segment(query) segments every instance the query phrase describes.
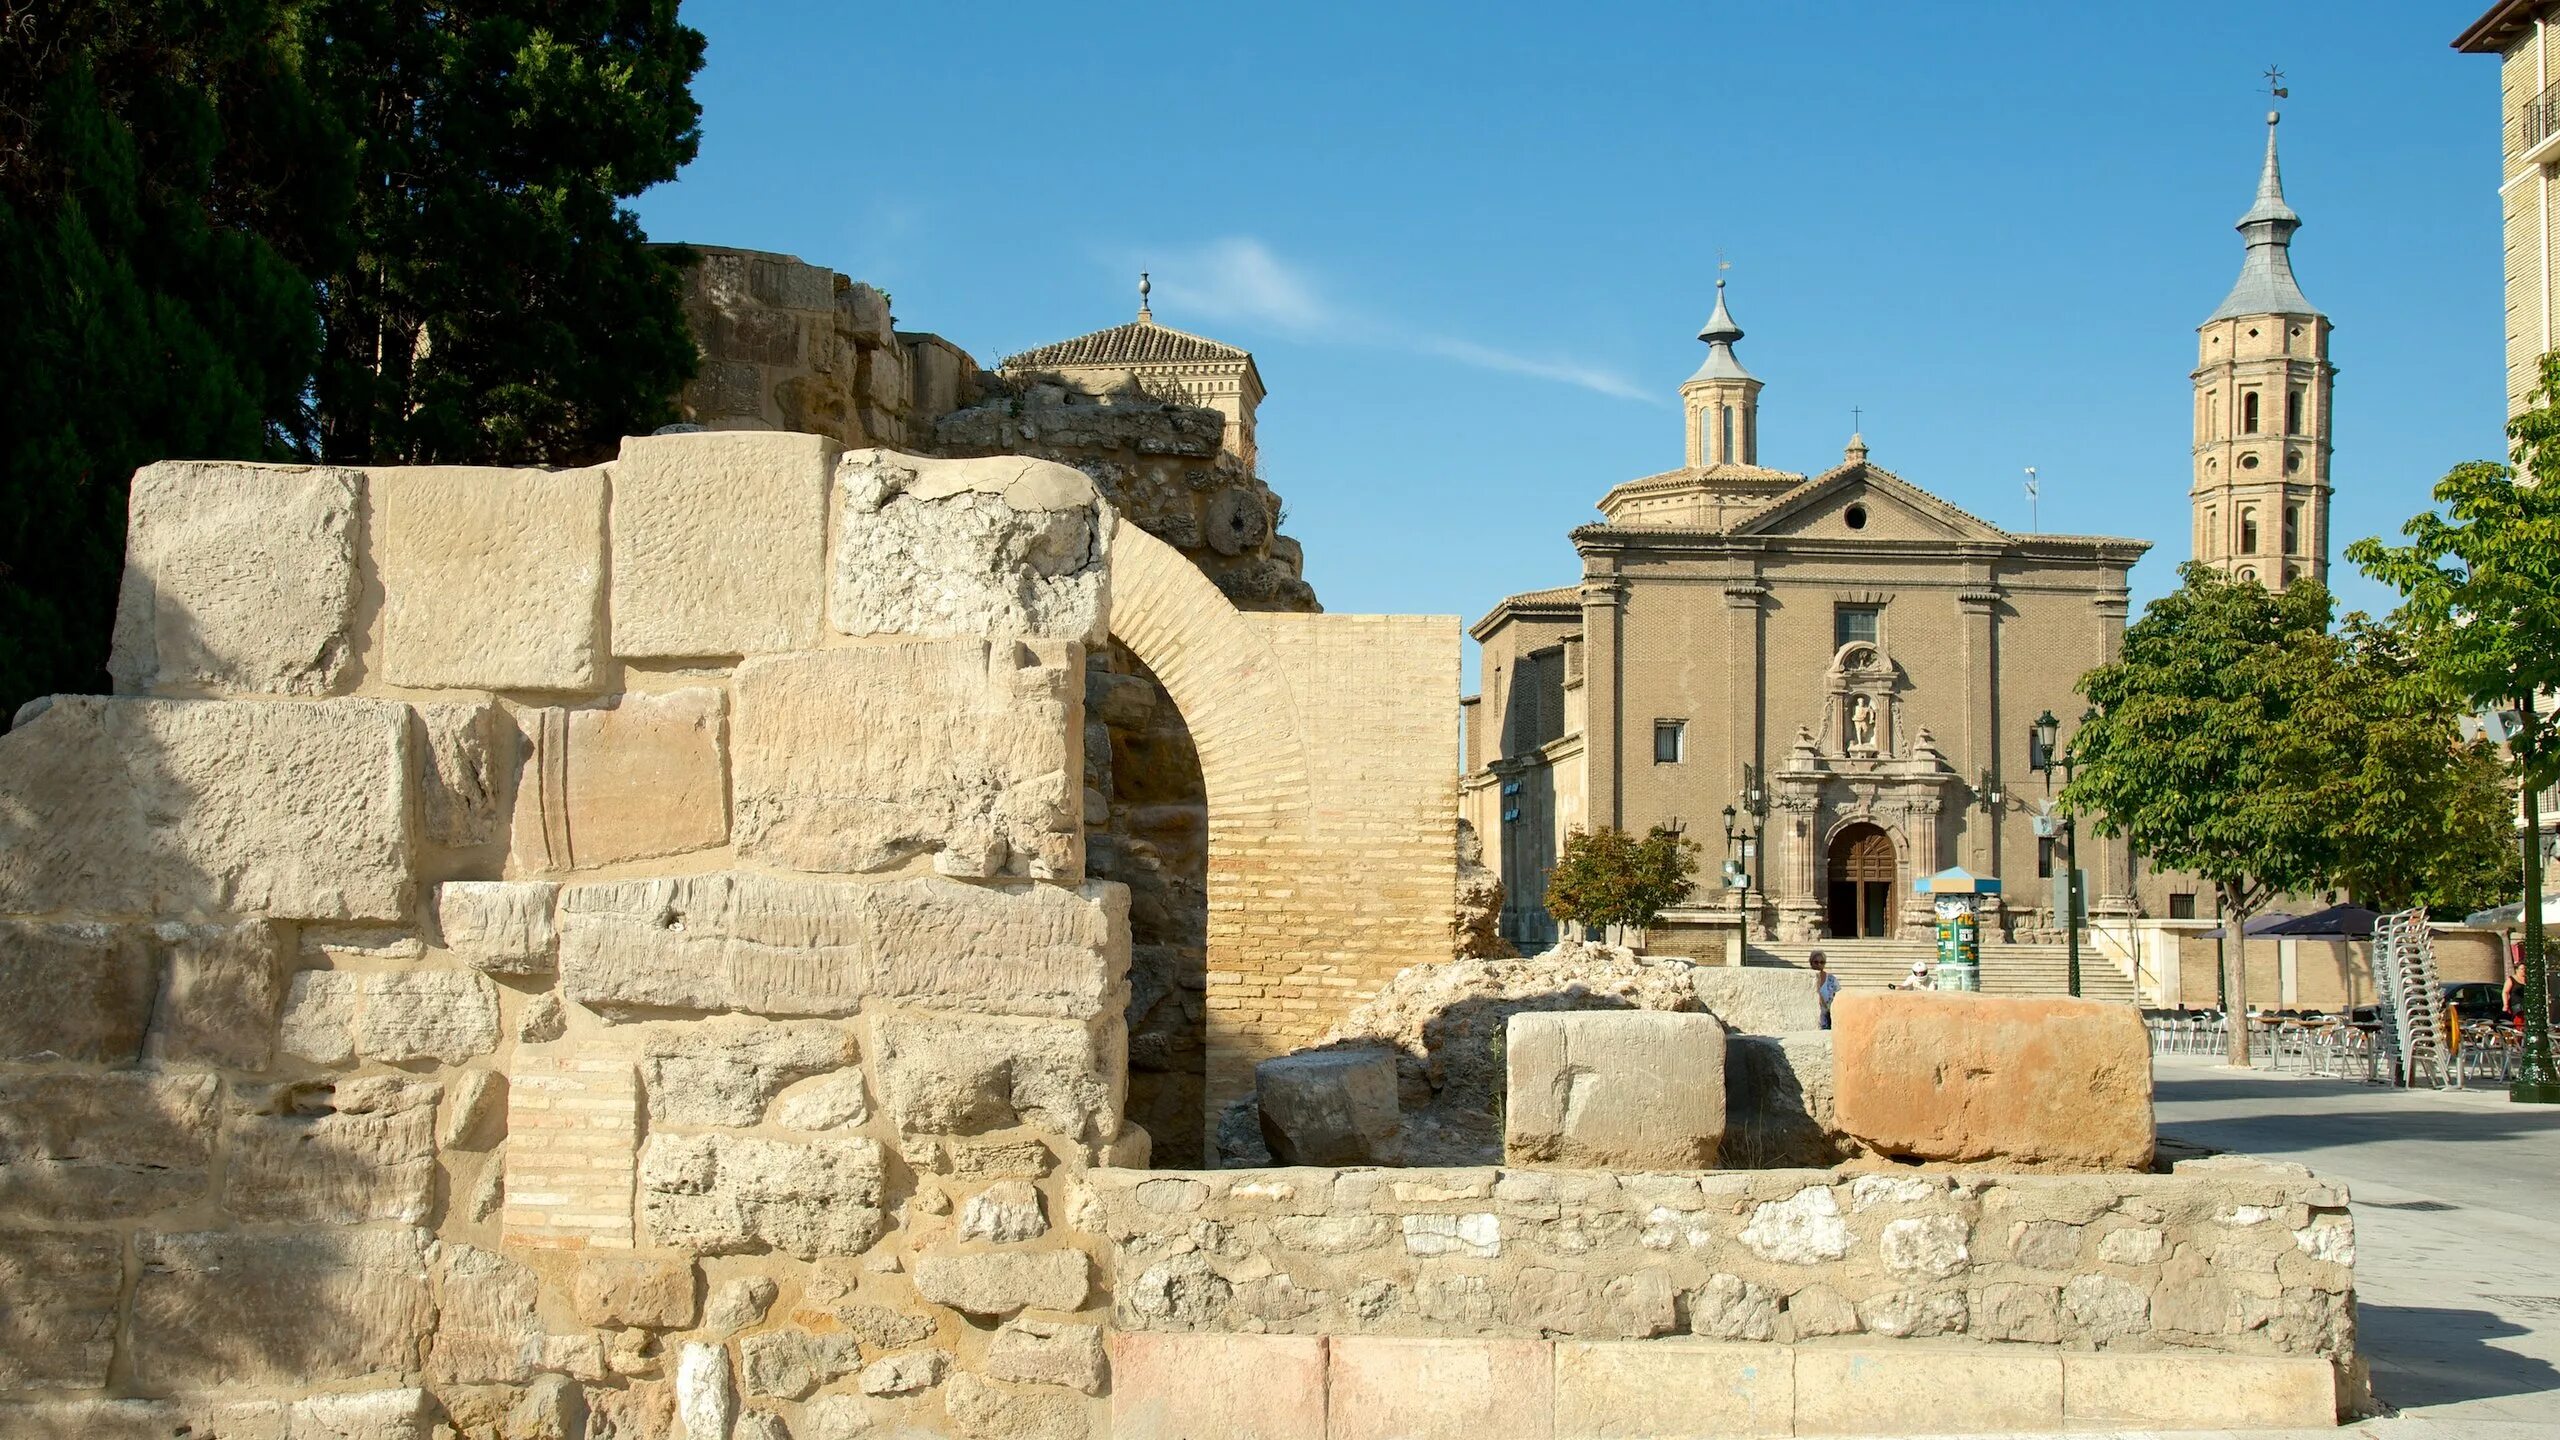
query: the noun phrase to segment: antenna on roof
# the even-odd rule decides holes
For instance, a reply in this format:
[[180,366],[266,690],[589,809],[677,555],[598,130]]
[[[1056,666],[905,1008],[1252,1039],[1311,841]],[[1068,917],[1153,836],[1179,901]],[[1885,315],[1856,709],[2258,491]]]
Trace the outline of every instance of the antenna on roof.
[[1151,285],[1148,272],[1142,271],[1138,288],[1140,303],[1137,319],[1142,322],[1152,321],[1151,311],[1149,301],[1151,290]]
[[2031,507],[2031,534],[2040,533],[2038,510],[2040,491],[2037,468],[2033,466],[2028,466],[2024,468],[2025,479],[2024,488]]

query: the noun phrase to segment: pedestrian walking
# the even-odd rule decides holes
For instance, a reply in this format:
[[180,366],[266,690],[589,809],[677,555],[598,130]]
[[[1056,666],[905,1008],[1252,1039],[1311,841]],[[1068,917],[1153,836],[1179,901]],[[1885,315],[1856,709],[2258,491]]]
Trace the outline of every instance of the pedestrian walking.
[[1841,986],[1837,977],[1828,973],[1824,951],[1817,949],[1811,952],[1808,958],[1808,966],[1819,977],[1817,986],[1820,1014],[1820,1028],[1827,1030],[1832,1028],[1832,1003]]

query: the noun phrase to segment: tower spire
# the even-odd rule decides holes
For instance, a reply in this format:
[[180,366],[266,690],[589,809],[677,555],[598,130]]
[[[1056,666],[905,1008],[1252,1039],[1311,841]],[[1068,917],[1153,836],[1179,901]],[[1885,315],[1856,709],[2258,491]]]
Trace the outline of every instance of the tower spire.
[[2236,224],[2247,245],[2241,277],[2207,322],[2239,316],[2268,314],[2319,315],[2300,290],[2290,263],[2290,239],[2303,222],[2284,197],[2277,143],[2278,113],[2267,113],[2266,151],[2255,202]]
[[1726,280],[1718,275],[1714,310],[1697,337],[1710,348],[1702,366],[1681,387],[1687,433],[1687,465],[1693,469],[1722,464],[1757,465],[1756,403],[1762,382],[1752,376],[1733,353],[1733,346],[1745,333],[1732,317],[1725,296]]
[[1716,300],[1714,310],[1697,337],[1710,346],[1708,357],[1691,381],[1715,379],[1754,379],[1732,352],[1732,345],[1744,337],[1745,332],[1732,318],[1725,297],[1726,280],[1720,276],[1716,282]]

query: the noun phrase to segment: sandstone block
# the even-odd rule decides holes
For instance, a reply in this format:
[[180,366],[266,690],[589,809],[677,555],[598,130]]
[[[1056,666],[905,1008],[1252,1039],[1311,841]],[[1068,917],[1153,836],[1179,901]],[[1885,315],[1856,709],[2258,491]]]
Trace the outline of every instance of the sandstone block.
[[887,1110],[902,1134],[976,1134],[1025,1124],[1063,1137],[1099,1143],[1118,1131],[1120,1057],[1087,1026],[1075,1022],[918,1019],[875,1020],[870,1051]]
[[563,988],[570,998],[606,1012],[638,1007],[844,1017],[872,1002],[993,1015],[1094,1017],[1119,1014],[1128,956],[1126,888],[1095,881],[1076,891],[1041,885],[1014,892],[925,877],[875,885],[796,879],[740,871],[697,876],[568,886],[561,900]]
[[791,1142],[749,1136],[660,1134],[648,1142],[639,1168],[640,1208],[659,1245],[714,1254],[777,1250],[805,1259],[862,1253],[877,1241],[886,1223],[880,1204],[883,1180],[882,1147],[866,1139],[819,1139]]
[[438,1133],[438,1146],[452,1150],[481,1150],[504,1135],[505,1079],[489,1069],[467,1068],[454,1074]]
[[1282,1165],[1395,1165],[1402,1157],[1395,1052],[1386,1049],[1324,1050],[1275,1058],[1256,1065],[1255,1076],[1260,1130],[1275,1162]]
[[914,1394],[940,1384],[952,1358],[940,1350],[923,1350],[887,1357],[862,1368],[855,1383],[866,1396],[893,1397]]
[[0,1231],[0,1391],[42,1389],[97,1389],[106,1386],[116,1327],[123,1268],[120,1240],[113,1235],[57,1234]]
[[1099,645],[1105,637],[1108,608],[1108,555],[1113,517],[1085,474],[1059,463],[1010,457],[939,461],[880,449],[848,452],[838,464],[837,530],[830,606],[832,625],[843,634],[1063,639]]
[[1052,1391],[1026,1390],[993,1384],[969,1373],[955,1376],[945,1391],[945,1413],[958,1440],[1085,1440],[1092,1433],[1087,1404],[1080,1397]]
[[1038,1252],[1008,1251],[985,1253],[927,1253],[916,1258],[912,1271],[917,1293],[929,1302],[975,1316],[1007,1316],[1025,1308],[1069,1313],[1082,1308],[1091,1294],[1092,1274],[1090,1261],[1082,1251],[1070,1249]]
[[548,882],[452,881],[436,886],[433,897],[434,918],[441,943],[474,967],[493,974],[536,975],[549,973],[556,965],[557,937],[554,915],[558,886]]
[[392,684],[424,688],[591,690],[601,679],[606,471],[447,466],[374,468],[367,472],[374,513],[376,561],[383,587],[383,674]]
[[786,1329],[750,1336],[740,1342],[739,1348],[747,1394],[792,1399],[804,1398],[820,1387],[855,1373],[861,1366],[856,1336],[841,1331],[822,1335],[798,1329]]
[[1725,1123],[1725,1034],[1713,1016],[1653,1011],[1584,1011],[1517,1014],[1508,1023],[1508,1101],[1505,1119],[1505,1152],[1508,1162],[1641,1170],[1705,1169],[1716,1165]]
[[1101,1395],[1106,1377],[1104,1345],[1101,1328],[1093,1325],[1016,1320],[1003,1324],[990,1342],[985,1361],[986,1373],[993,1379],[1025,1383],[1057,1385],[1092,1395]]
[[972,638],[827,650],[750,660],[738,669],[736,800],[739,853],[804,871],[874,872],[929,853],[942,873],[973,877],[1024,875],[1053,879],[1081,878],[1081,655],[1073,645]]
[[703,1310],[702,1325],[718,1339],[761,1322],[778,1297],[778,1287],[772,1279],[761,1276],[741,1276],[723,1281],[711,1291]]
[[797,1081],[850,1065],[855,1057],[851,1037],[844,1027],[824,1022],[777,1023],[742,1018],[652,1027],[643,1037],[641,1067],[653,1124],[709,1125],[745,1128],[760,1124],[775,1096]]
[[1730,1274],[1716,1274],[1688,1297],[1692,1333],[1724,1340],[1768,1341],[1776,1337],[1781,1301],[1779,1294]]
[[1793,1357],[1785,1350],[1769,1346],[1716,1344],[1676,1340],[1633,1343],[1557,1341],[1554,1349],[1554,1440],[1615,1440],[1632,1435],[1669,1440],[1792,1434],[1795,1398]]
[[537,875],[690,852],[722,845],[729,839],[725,693],[715,687],[690,687],[671,691],[626,693],[613,706],[519,711],[516,718],[524,760],[517,784],[508,874]]
[[226,1209],[243,1221],[349,1225],[374,1221],[421,1222],[432,1212],[436,1183],[434,1129],[440,1084],[379,1076],[276,1087],[263,1098],[268,1111],[234,1117],[224,1191]]
[[1799,1348],[1795,1352],[1795,1426],[1798,1435],[1891,1433],[1907,1429],[1913,1415],[1927,1415],[1931,1429],[1947,1433],[2056,1430],[2062,1428],[2062,1357],[2050,1352],[1879,1347],[1864,1349]]
[[2140,1170],[2150,1166],[2154,1142],[2149,1038],[2136,1009],[2100,1001],[1927,993],[1844,994],[1834,1006],[1839,1122],[1843,1130],[1888,1155],[1949,1162],[1996,1161],[2019,1169]]
[[455,1064],[493,1050],[499,1038],[499,1013],[495,986],[485,976],[469,971],[413,971],[363,976],[363,1009],[356,1031],[356,1051],[363,1059],[394,1063],[424,1059]]
[[430,1375],[440,1383],[521,1384],[531,1379],[543,1358],[545,1336],[538,1314],[541,1284],[534,1272],[493,1251],[448,1242],[437,1245],[433,1269],[438,1304],[429,1359]]
[[30,722],[0,736],[0,911],[27,913],[73,910],[150,915],[223,911],[302,919],[400,919],[410,900],[405,707],[375,701],[217,702],[63,696]]
[[0,1077],[0,1215],[52,1223],[129,1219],[192,1202],[208,1192],[218,1082],[210,1075],[162,1076],[131,1072],[96,1074],[35,1074]]
[[1112,1383],[1112,1434],[1116,1440],[1187,1440],[1208,1435],[1237,1440],[1325,1440],[1326,1339],[1314,1336],[1249,1335],[1182,1335],[1118,1329],[1109,1337]]
[[1839,1162],[1854,1146],[1838,1132],[1834,1099],[1832,1041],[1828,1031],[1779,1035],[1728,1035],[1725,1068],[1726,1128],[1720,1163],[1755,1168],[1824,1168]]
[[873,1402],[859,1395],[831,1394],[813,1399],[802,1407],[800,1419],[792,1431],[792,1440],[868,1440],[877,1434]]
[[285,985],[285,959],[276,929],[264,921],[250,921],[234,927],[169,925],[155,927],[153,934],[165,957],[165,978],[155,1006],[145,1054],[155,1062],[217,1066],[248,1071],[264,1070],[271,1061]]
[[2167,1353],[2069,1353],[2062,1356],[2064,1418],[2074,1426],[2097,1425],[2161,1429],[2325,1429],[2337,1423],[2335,1372],[2327,1361],[2318,1358]]
[[140,1054],[151,1013],[155,982],[153,957],[144,932],[136,928],[92,923],[51,923],[0,921],[0,994],[9,998],[0,1008],[0,1059],[15,1061],[64,1060],[128,1064]]
[[1690,985],[1700,1005],[1734,1032],[1768,1036],[1820,1031],[1818,979],[1809,971],[1791,967],[1759,966],[1738,967],[1702,965],[1689,972]]
[[713,657],[806,649],[819,638],[824,602],[827,498],[838,446],[822,436],[773,431],[729,431],[625,438],[612,472],[612,620],[614,653],[634,657]]
[[196,1390],[229,1385],[270,1385],[300,1390],[316,1383],[419,1370],[435,1312],[417,1232],[322,1228],[277,1234],[207,1233],[138,1236],[140,1273],[133,1292],[131,1330],[136,1383],[157,1389]]
[[693,1263],[677,1257],[592,1253],[581,1258],[574,1283],[574,1300],[580,1322],[591,1326],[681,1329],[692,1326],[696,1312],[696,1278]]
[[959,1232],[962,1239],[1001,1244],[1018,1243],[1038,1238],[1049,1230],[1040,1192],[1027,1180],[1009,1180],[998,1182],[966,1202],[960,1209]]
[[164,462],[141,468],[131,481],[125,563],[109,667],[119,694],[183,690],[302,696],[329,695],[345,680],[356,639],[352,622],[358,585],[354,559],[360,472],[334,468],[210,462]]
[[807,1083],[784,1095],[774,1115],[778,1123],[787,1128],[805,1131],[820,1131],[859,1126],[867,1121],[870,1110],[860,1070],[848,1070]]
[[1541,1440],[1553,1434],[1552,1348],[1543,1340],[1397,1339],[1344,1335],[1331,1340],[1326,1433],[1331,1440],[1476,1440],[1495,1434]]
[[279,1044],[287,1053],[320,1065],[345,1065],[354,1059],[354,1031],[361,1005],[364,976],[320,969],[293,973],[288,986],[286,1003],[279,1024]]
[[417,768],[415,783],[421,836],[434,845],[459,849],[474,848],[497,840],[506,817],[503,804],[512,735],[498,706],[486,703],[452,704],[412,704],[412,752]]

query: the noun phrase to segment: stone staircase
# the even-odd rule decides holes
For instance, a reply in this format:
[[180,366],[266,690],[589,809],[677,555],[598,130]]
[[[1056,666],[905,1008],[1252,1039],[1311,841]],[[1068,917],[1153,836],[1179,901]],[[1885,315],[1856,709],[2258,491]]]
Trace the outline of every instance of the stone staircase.
[[[1914,958],[1934,958],[1934,945],[1926,941],[1865,939],[1794,943],[1751,944],[1747,963],[1803,967],[1810,950],[1823,949],[1828,967],[1847,990],[1882,989],[1904,977]],[[2068,994],[2068,954],[2061,943],[2016,944],[1993,943],[1982,946],[1982,989],[1985,994],[2016,996],[2059,996]],[[2082,995],[2086,997],[2139,1004],[2136,987],[2119,965],[2084,938],[2081,953]]]

